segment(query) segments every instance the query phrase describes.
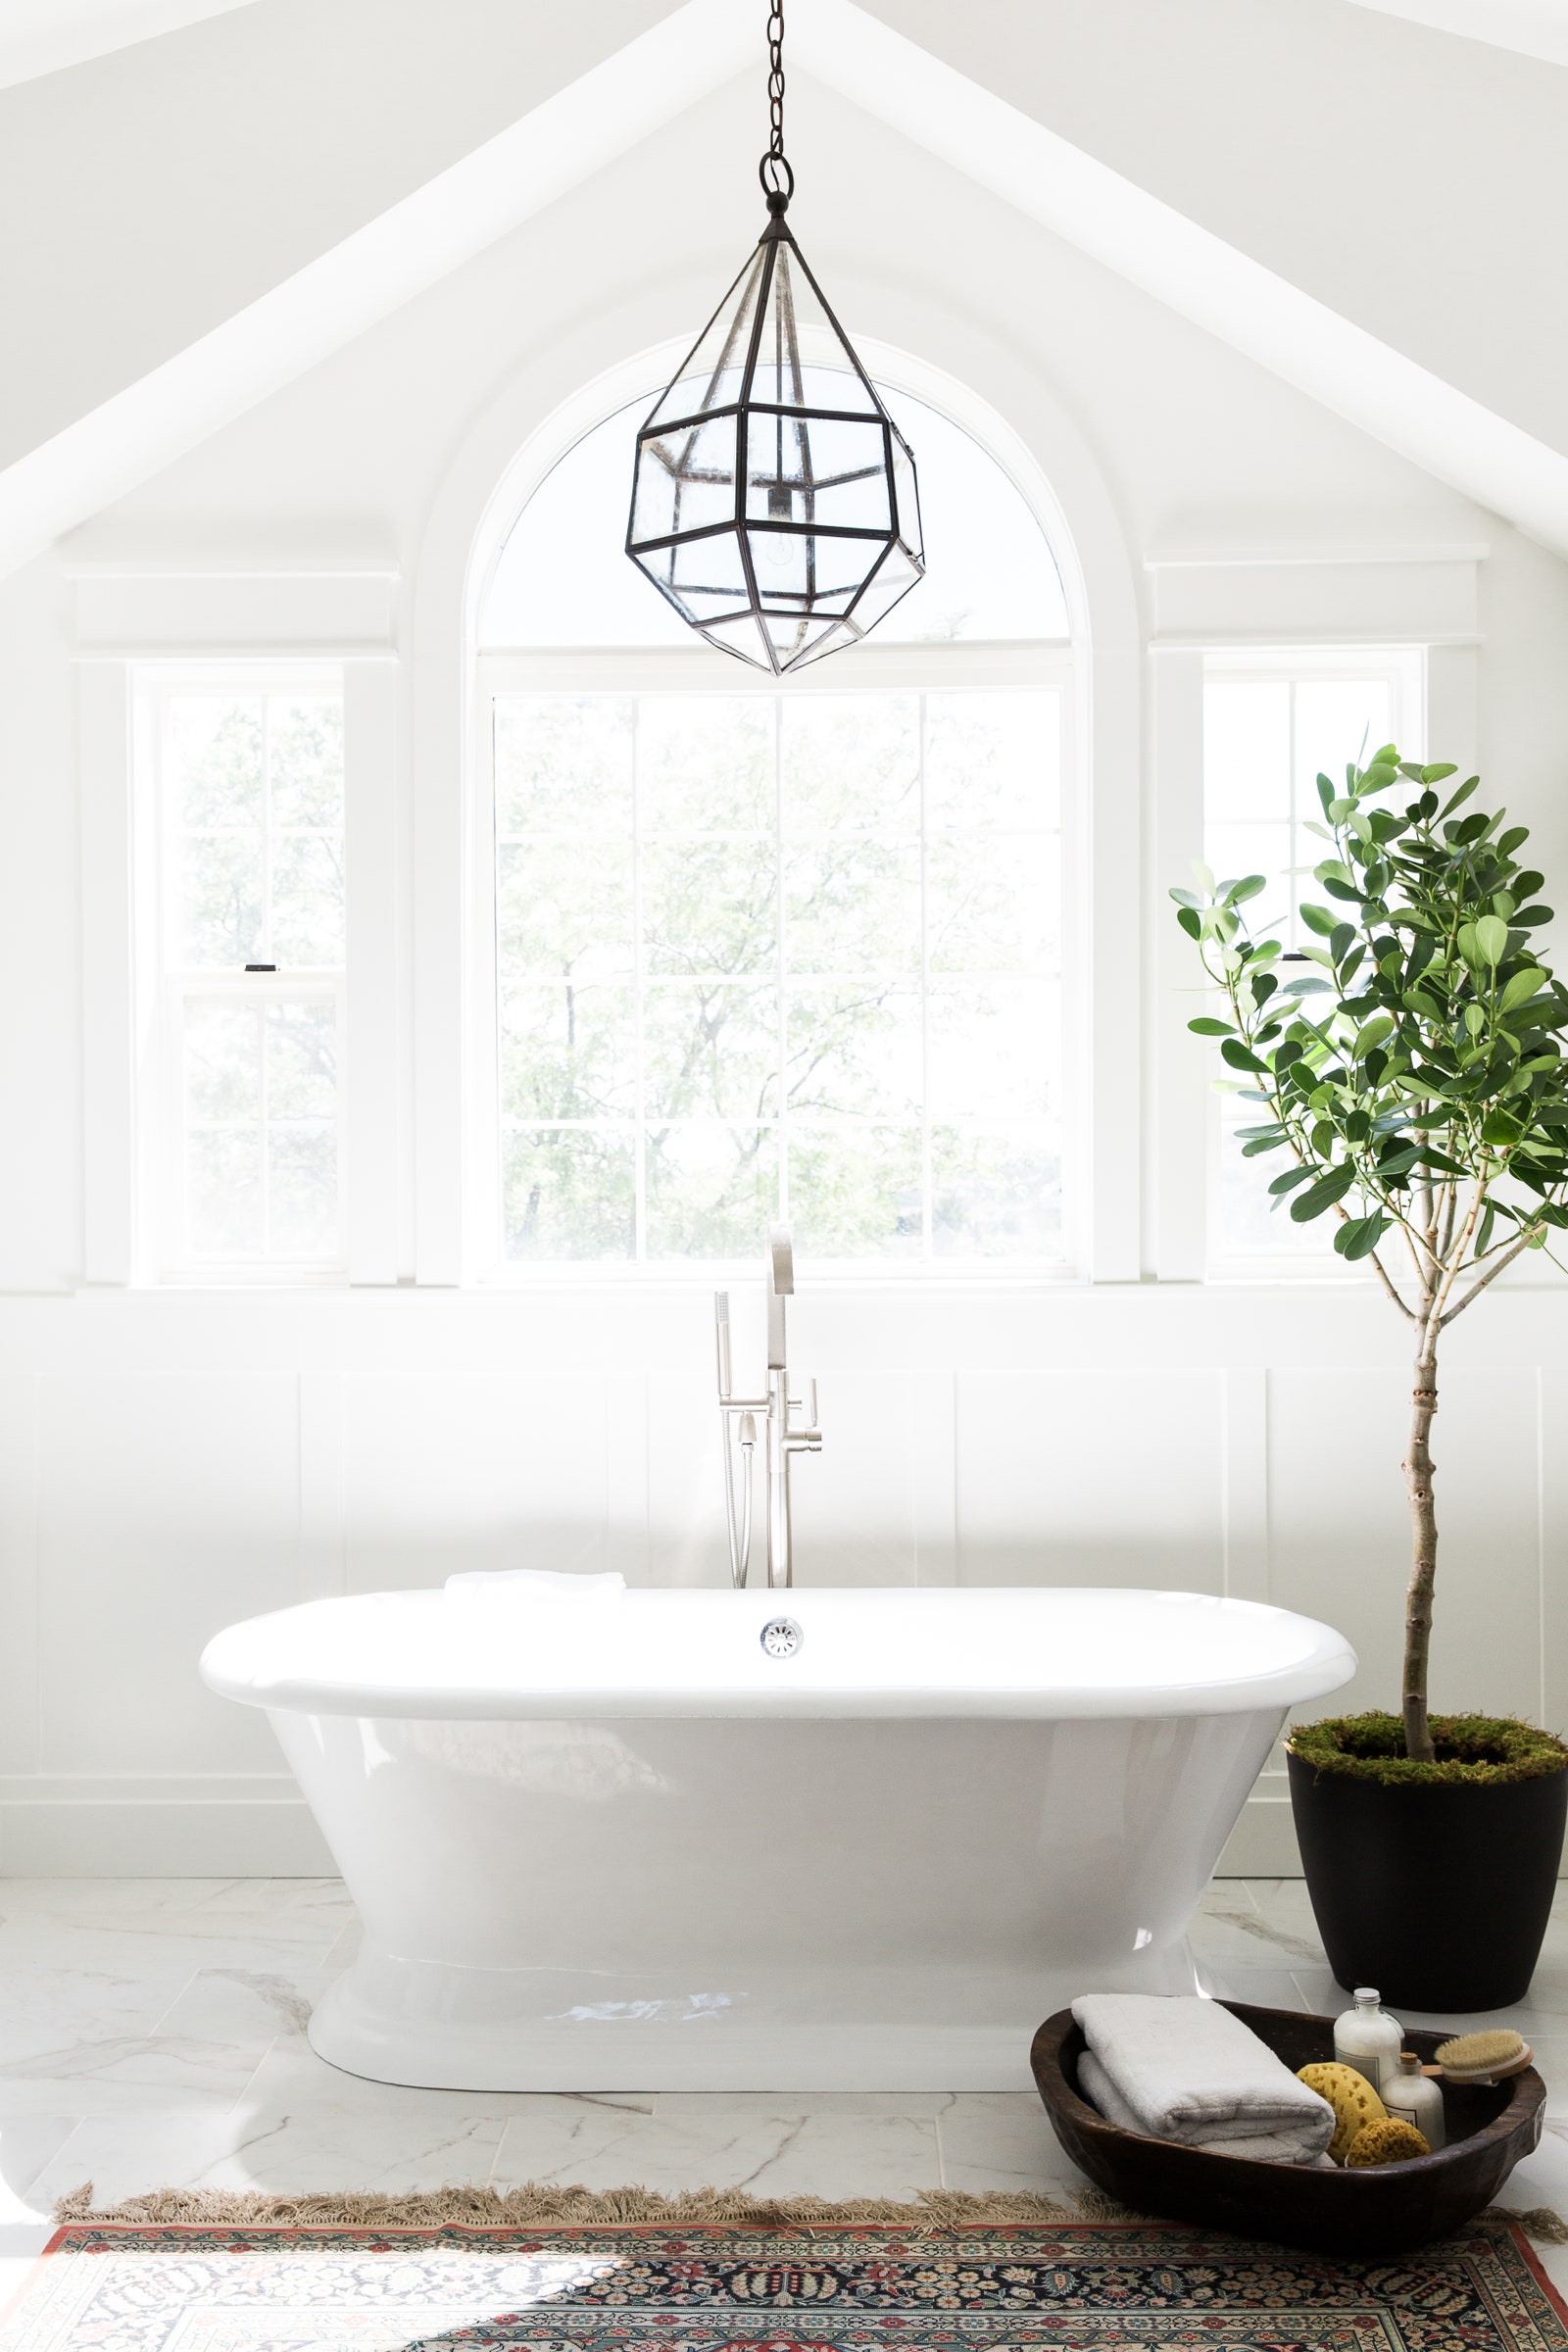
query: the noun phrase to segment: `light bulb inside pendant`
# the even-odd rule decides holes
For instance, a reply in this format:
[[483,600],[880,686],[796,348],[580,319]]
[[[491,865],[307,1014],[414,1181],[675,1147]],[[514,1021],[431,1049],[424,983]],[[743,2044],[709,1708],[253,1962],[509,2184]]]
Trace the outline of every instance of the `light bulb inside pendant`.
[[626,551],[689,624],[711,644],[780,674],[861,639],[923,575],[925,565],[914,462],[784,222],[795,180],[782,146],[782,5],[770,17],[772,142],[760,170],[770,218],[757,247],[680,369],[639,430]]

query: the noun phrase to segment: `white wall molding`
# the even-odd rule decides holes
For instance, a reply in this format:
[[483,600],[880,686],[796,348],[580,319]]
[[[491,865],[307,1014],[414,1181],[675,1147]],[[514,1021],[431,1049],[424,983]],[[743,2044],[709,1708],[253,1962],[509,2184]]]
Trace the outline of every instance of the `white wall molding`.
[[254,571],[223,569],[79,570],[73,580],[76,643],[81,651],[131,658],[309,656],[327,658],[391,651],[396,647],[398,576],[395,564],[371,569],[296,568]]
[[1205,1267],[1209,1094],[1206,1051],[1186,1026],[1197,1007],[1190,944],[1172,919],[1169,887],[1188,885],[1192,860],[1201,857],[1203,838],[1203,659],[1197,651],[1157,648],[1151,659],[1150,749],[1146,834],[1150,847],[1144,933],[1151,942],[1145,1006],[1145,1085],[1149,1107],[1149,1140],[1146,1149],[1146,1264],[1158,1281],[1201,1281]]
[[1429,550],[1271,553],[1152,554],[1144,559],[1152,587],[1153,644],[1159,648],[1373,643],[1468,646],[1479,642],[1479,567],[1489,551],[1483,546],[1444,546]]
[[249,1877],[336,1875],[326,1842],[290,1776],[256,1775],[226,1781],[174,1779],[131,1790],[79,1784],[60,1777],[13,1780],[0,1787],[0,1877]]
[[81,662],[76,675],[76,738],[81,854],[82,1055],[84,1217],[83,1267],[88,1284],[125,1284],[133,1277],[136,1251],[137,1169],[135,1102],[132,763],[129,667],[122,659],[99,659]]
[[399,667],[391,659],[349,659],[343,669],[345,818],[352,877],[346,904],[346,1099],[347,1269],[351,1284],[393,1284],[399,1279],[399,1179],[404,1173],[399,1111],[400,1042],[402,998],[397,872],[399,850]]

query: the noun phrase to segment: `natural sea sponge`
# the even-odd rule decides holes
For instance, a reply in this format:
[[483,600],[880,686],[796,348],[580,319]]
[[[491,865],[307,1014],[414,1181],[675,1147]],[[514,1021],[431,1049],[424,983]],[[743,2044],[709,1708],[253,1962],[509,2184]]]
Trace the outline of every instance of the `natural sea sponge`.
[[1350,2168],[1378,2166],[1408,2161],[1431,2153],[1430,2145],[1425,2136],[1416,2127],[1399,2119],[1386,2116],[1383,2120],[1366,2125],[1355,2136],[1345,2159],[1346,2165]]
[[1298,2079],[1324,2098],[1333,2107],[1337,2127],[1328,2152],[1336,2164],[1345,2164],[1351,2143],[1367,2125],[1385,2120],[1388,2112],[1373,2084],[1356,2070],[1337,2061],[1308,2064],[1298,2070]]

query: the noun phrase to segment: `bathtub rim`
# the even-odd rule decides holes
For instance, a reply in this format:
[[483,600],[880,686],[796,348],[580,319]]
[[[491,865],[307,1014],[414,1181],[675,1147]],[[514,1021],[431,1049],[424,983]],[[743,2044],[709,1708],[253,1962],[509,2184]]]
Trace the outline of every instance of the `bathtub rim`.
[[[1152,1588],[1006,1587],[843,1587],[734,1594],[714,1591],[710,1598],[760,1605],[762,1613],[808,1612],[818,1594],[874,1595],[877,1600],[1031,1592],[1196,1601],[1236,1613],[1289,1619],[1304,1636],[1302,1654],[1278,1667],[1231,1677],[1139,1685],[1108,1683],[1064,1688],[1036,1681],[964,1688],[894,1683],[823,1688],[790,1676],[792,1661],[779,1664],[776,1688],[760,1681],[641,1687],[621,1681],[526,1682],[519,1677],[465,1684],[336,1676],[279,1669],[267,1653],[284,1623],[364,1606],[428,1596],[433,1588],[319,1598],[238,1622],[211,1639],[198,1666],[204,1684],[220,1695],[272,1712],[438,1721],[704,1719],[818,1719],[1000,1718],[1066,1721],[1204,1716],[1289,1708],[1338,1691],[1356,1673],[1356,1655],[1343,1636],[1322,1623],[1269,1603]],[[686,1596],[701,1589],[667,1588]]]

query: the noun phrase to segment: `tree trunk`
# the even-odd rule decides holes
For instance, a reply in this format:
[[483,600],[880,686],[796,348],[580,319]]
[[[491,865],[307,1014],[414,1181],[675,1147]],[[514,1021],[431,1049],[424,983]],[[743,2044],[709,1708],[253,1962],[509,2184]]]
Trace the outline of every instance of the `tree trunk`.
[[1434,1750],[1428,1724],[1428,1669],[1437,1547],[1437,1527],[1433,1489],[1434,1468],[1428,1443],[1432,1418],[1437,1408],[1437,1332],[1424,1329],[1414,1367],[1410,1436],[1404,1466],[1411,1523],[1412,1558],[1407,1595],[1402,1691],[1402,1710],[1406,1755],[1414,1760],[1433,1760]]

